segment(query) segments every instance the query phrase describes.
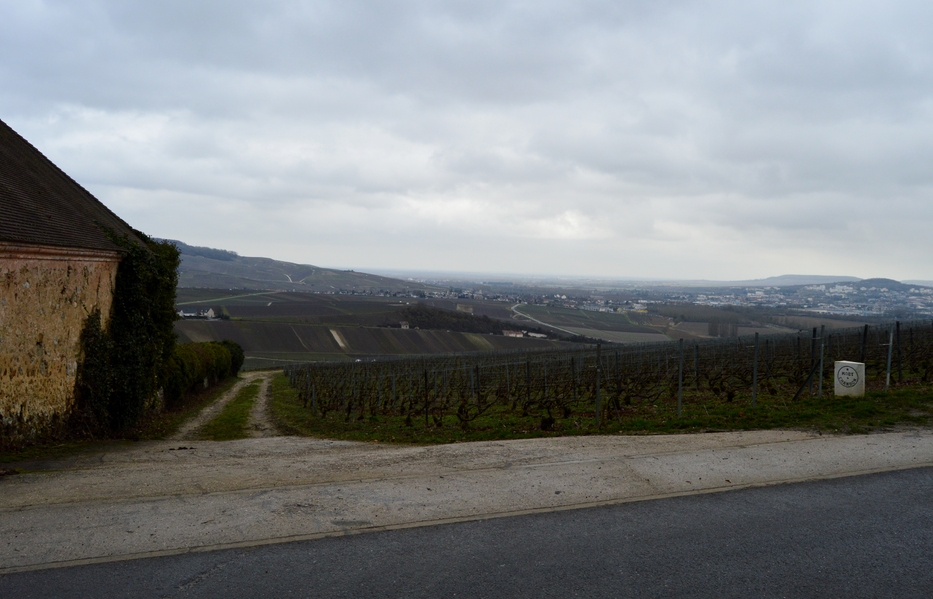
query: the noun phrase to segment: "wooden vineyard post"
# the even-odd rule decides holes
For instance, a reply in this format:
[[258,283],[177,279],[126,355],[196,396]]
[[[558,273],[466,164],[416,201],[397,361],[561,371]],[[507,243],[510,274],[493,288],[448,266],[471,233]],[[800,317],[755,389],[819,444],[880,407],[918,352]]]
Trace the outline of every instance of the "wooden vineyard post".
[[597,344],[596,353],[596,380],[595,401],[596,417],[595,415],[596,427],[600,428],[601,406],[600,384],[601,366],[601,344]]
[[304,398],[303,407],[307,407],[308,403],[310,399],[311,384],[310,369],[310,365],[307,365],[305,372],[305,391]]
[[684,358],[684,348],[683,337],[679,341],[679,365],[678,388],[677,411],[677,417],[681,418],[682,414],[683,392],[683,380]]
[[511,401],[511,396],[510,375],[508,366],[508,362],[505,363],[506,387],[506,401],[509,402]]
[[867,340],[869,329],[869,325],[865,323],[861,339],[860,362],[865,363]]
[[824,344],[822,335],[821,334],[820,343],[820,357],[819,376],[818,397],[822,398],[823,389],[824,369]]
[[530,360],[526,358],[526,406],[530,405],[531,401],[530,373]]
[[545,363],[544,366],[543,389],[543,399],[546,403],[548,396],[548,386],[547,367],[547,363]]
[[902,381],[902,365],[900,333],[900,322],[897,320],[895,324],[896,328],[896,336],[895,340],[896,346],[897,368],[897,383],[900,385]]
[[575,364],[573,355],[570,359],[571,375],[571,380],[574,404],[578,403],[577,402],[577,384]]
[[424,370],[424,397],[425,401],[424,414],[425,428],[427,428],[429,424],[429,411],[428,413],[429,408],[428,403],[429,403],[428,380],[428,375],[426,367]]
[[[813,326],[812,331],[810,350],[810,365],[811,369],[814,367],[816,358],[816,346],[817,328]],[[809,385],[809,392],[812,396],[813,390],[813,381],[811,377]]]
[[889,392],[891,375],[892,359],[893,348],[895,327],[892,324],[890,331],[889,337],[887,361],[886,378],[885,393]]
[[694,360],[695,382],[696,389],[699,393],[700,387],[700,382],[699,359],[699,350],[698,343],[695,343],[694,350]]
[[822,389],[824,369],[823,370],[824,352],[824,348],[826,336],[825,335],[825,325],[821,325],[819,334],[820,348],[820,377],[819,392],[819,396],[822,397]]
[[757,406],[758,380],[758,371],[759,349],[759,334],[757,331],[754,335],[754,351],[753,374],[752,404],[753,409]]

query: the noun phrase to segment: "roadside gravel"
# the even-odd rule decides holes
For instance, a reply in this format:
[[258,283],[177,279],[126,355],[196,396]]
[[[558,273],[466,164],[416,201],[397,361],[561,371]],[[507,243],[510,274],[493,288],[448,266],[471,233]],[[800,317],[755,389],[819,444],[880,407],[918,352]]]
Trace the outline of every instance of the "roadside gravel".
[[[328,536],[567,509],[933,465],[933,430],[901,430],[869,435],[832,436],[800,431],[763,431],[678,435],[569,437],[424,446],[406,446],[273,436],[218,442],[187,439],[140,443],[117,450],[11,465],[29,472],[0,478],[0,573],[232,547],[251,546]],[[273,434],[273,430],[256,428],[256,434]]]

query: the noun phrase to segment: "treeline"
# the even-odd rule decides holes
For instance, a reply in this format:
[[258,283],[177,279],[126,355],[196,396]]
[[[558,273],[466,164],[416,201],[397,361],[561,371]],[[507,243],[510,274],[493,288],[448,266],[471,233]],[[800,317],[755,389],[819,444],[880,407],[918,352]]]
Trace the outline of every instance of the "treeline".
[[[713,306],[689,304],[653,304],[649,309],[650,311],[673,319],[677,322],[717,323],[740,325],[750,325],[754,322],[749,314],[740,312],[737,307],[729,306]],[[764,311],[760,311],[757,315],[759,320],[766,315]]]
[[411,328],[443,330],[466,333],[491,334],[502,335],[504,330],[520,329],[532,332],[554,336],[554,334],[539,328],[531,328],[523,323],[511,324],[485,316],[476,316],[471,314],[440,309],[419,303],[400,310],[400,319],[408,322]]
[[238,256],[236,252],[225,250],[199,246],[192,246],[177,240],[164,240],[167,242],[176,246],[181,254],[195,256],[199,256],[222,261],[234,261]]

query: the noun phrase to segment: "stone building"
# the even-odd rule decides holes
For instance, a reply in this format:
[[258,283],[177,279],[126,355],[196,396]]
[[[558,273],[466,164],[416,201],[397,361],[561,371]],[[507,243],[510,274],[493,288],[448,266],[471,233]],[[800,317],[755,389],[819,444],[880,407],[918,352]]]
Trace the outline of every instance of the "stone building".
[[81,333],[89,313],[99,308],[106,327],[121,251],[107,236],[106,230],[139,242],[130,227],[7,125],[0,120],[0,444],[42,434],[64,418],[74,405],[74,391]]

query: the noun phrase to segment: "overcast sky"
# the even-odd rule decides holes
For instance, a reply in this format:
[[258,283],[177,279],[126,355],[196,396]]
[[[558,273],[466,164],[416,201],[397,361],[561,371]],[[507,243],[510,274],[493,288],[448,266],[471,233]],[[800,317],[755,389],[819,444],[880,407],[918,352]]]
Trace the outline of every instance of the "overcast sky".
[[154,236],[320,266],[631,277],[738,279],[795,273],[933,280],[933,2],[585,1],[333,2],[0,0],[0,117],[133,226]]

